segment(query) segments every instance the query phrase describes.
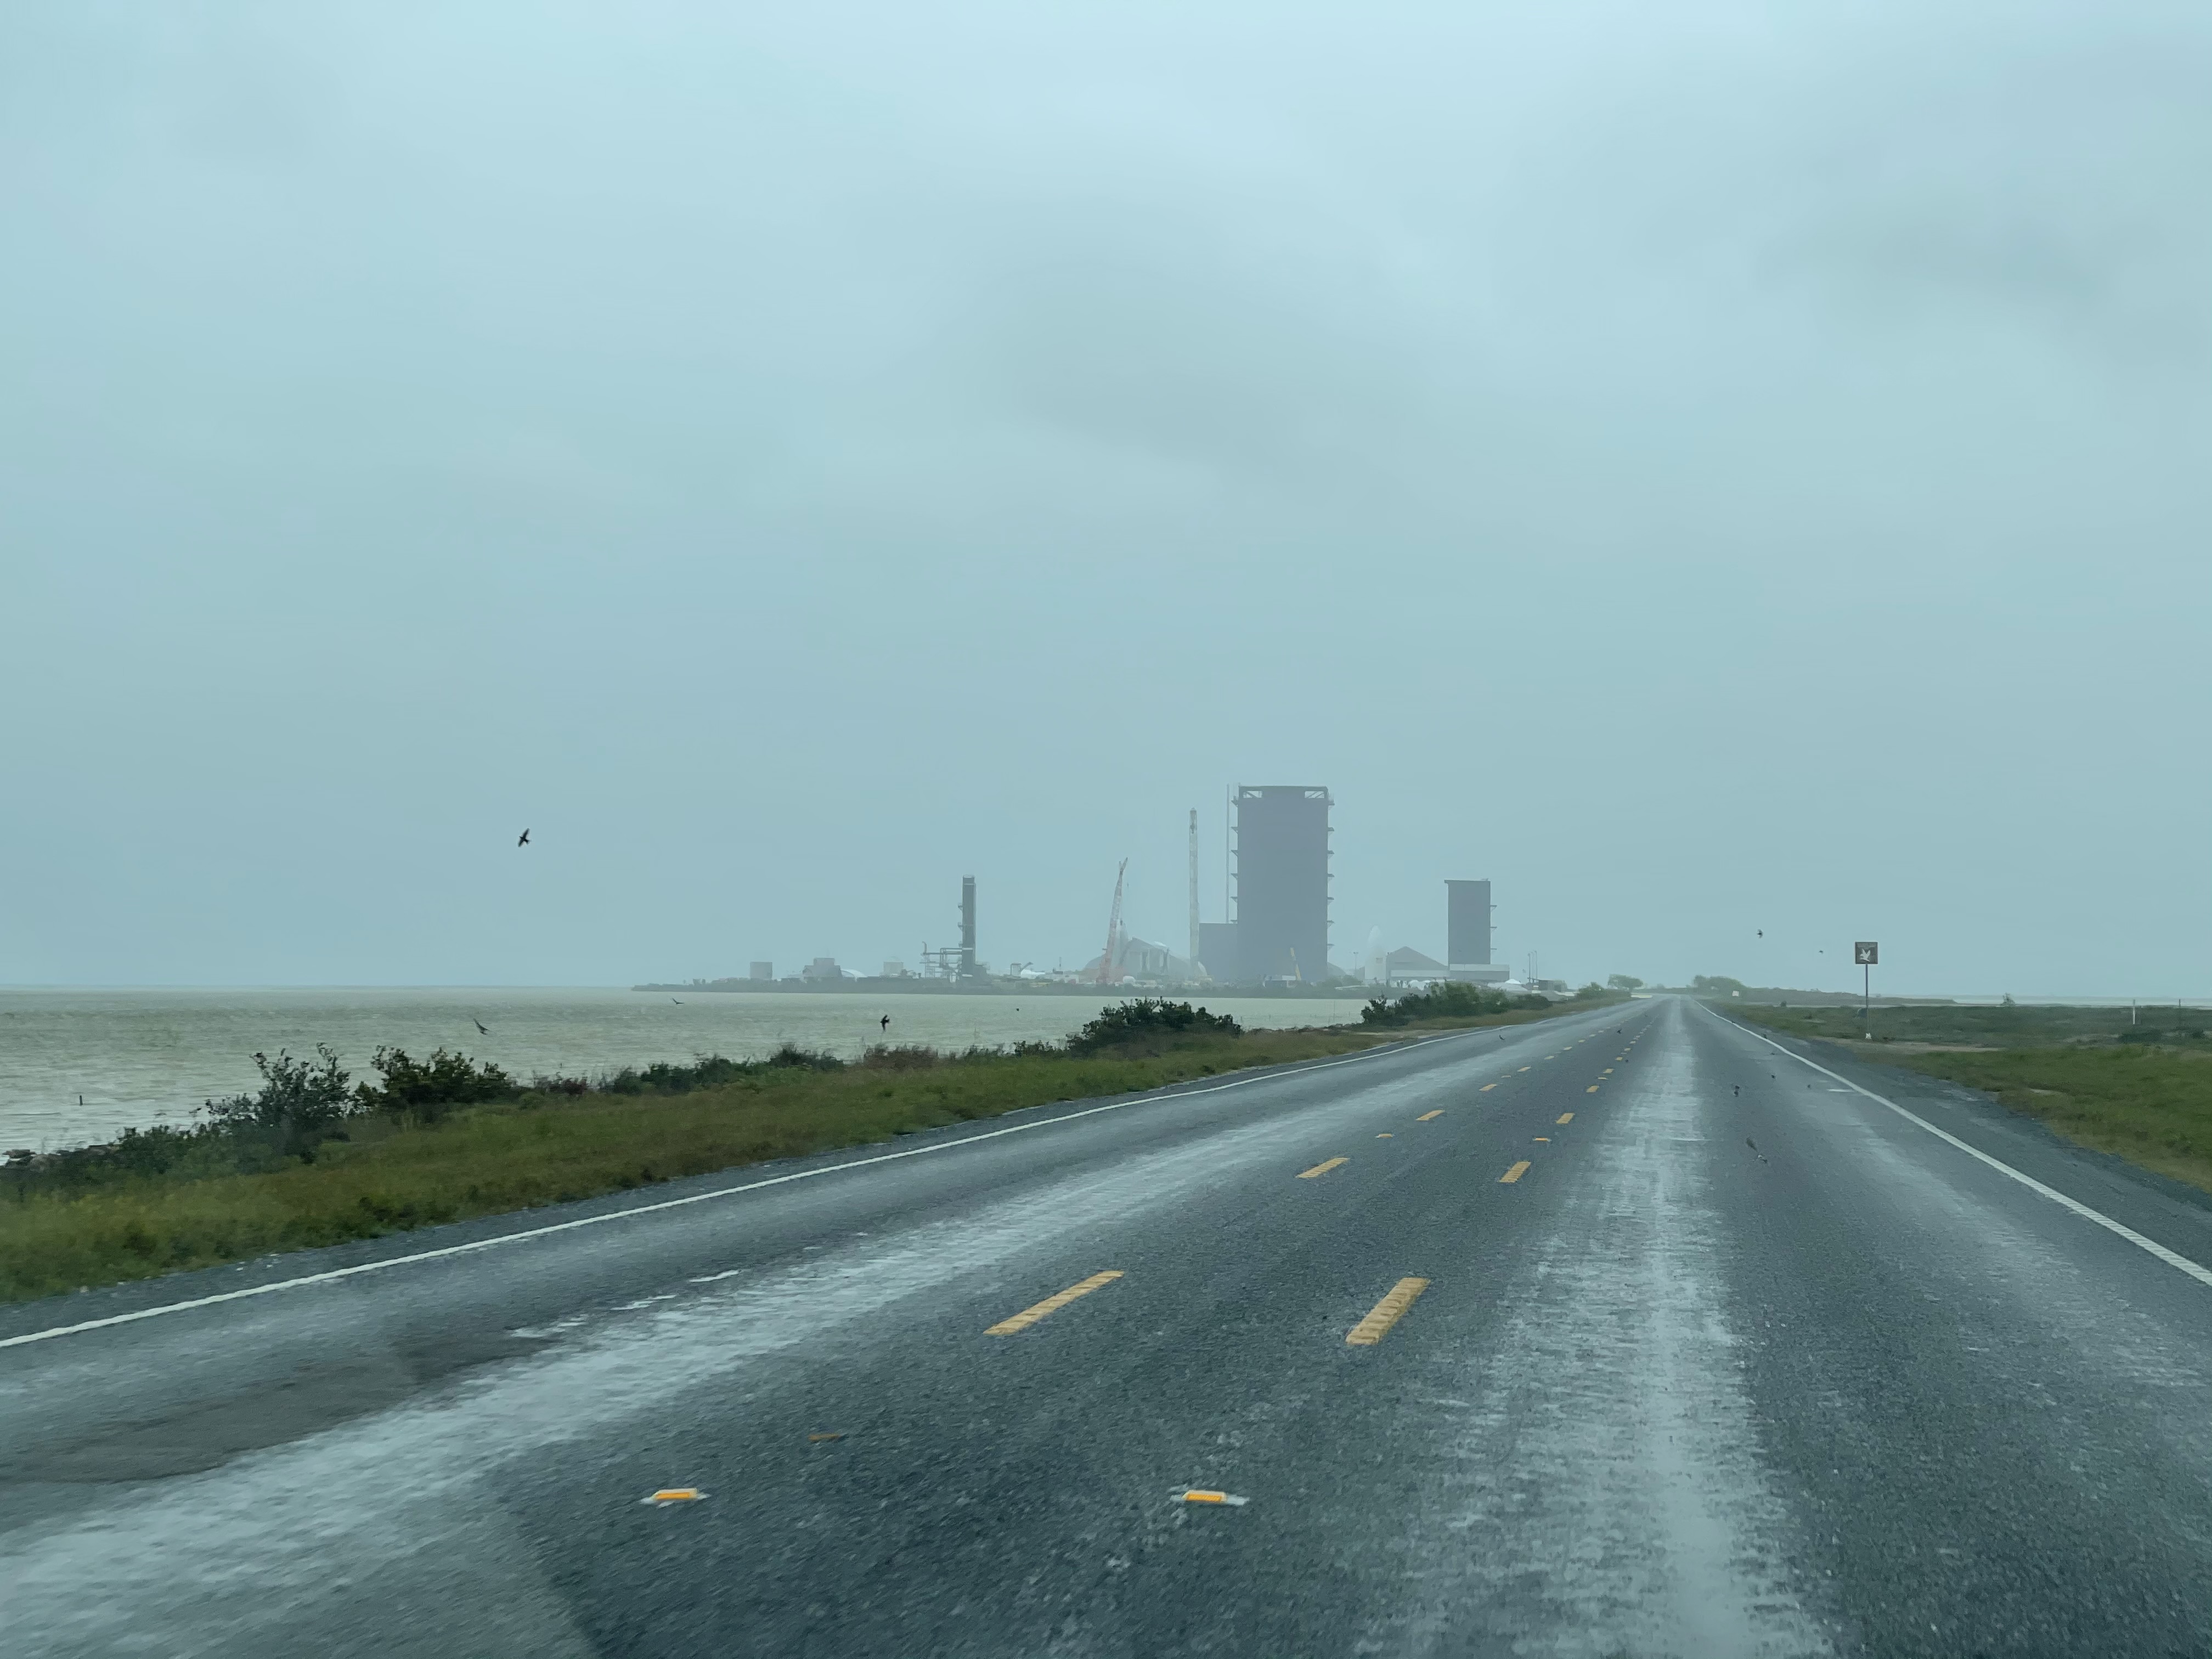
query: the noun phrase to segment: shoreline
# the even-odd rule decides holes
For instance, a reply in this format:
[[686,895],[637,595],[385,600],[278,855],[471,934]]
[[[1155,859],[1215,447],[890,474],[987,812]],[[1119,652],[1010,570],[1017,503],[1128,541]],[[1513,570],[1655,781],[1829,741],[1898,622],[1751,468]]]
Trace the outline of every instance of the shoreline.
[[1147,1032],[1093,1051],[1077,1044],[946,1055],[922,1048],[883,1048],[854,1064],[810,1056],[731,1066],[713,1085],[665,1093],[520,1090],[495,1100],[426,1112],[399,1109],[343,1120],[343,1135],[313,1145],[304,1162],[265,1148],[262,1167],[221,1170],[186,1146],[175,1164],[151,1171],[128,1158],[15,1166],[12,1194],[0,1187],[0,1299],[13,1302],[538,1207],[853,1146],[1044,1104],[1133,1094],[1200,1079],[1340,1055],[1447,1032],[1529,1024],[1606,1005],[1566,1000],[1548,1006],[1389,1026],[1256,1028],[1236,1035]]

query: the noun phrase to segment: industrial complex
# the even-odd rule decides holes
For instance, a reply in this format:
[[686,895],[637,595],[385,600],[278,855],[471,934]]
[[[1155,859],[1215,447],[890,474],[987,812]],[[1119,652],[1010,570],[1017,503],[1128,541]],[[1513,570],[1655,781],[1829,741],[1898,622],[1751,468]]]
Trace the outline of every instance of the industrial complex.
[[1238,785],[1225,792],[1224,831],[1225,915],[1218,922],[1201,920],[1199,811],[1188,812],[1188,932],[1181,949],[1138,936],[1123,927],[1122,908],[1128,860],[1116,870],[1103,943],[1081,967],[1048,969],[1017,963],[995,973],[979,954],[977,880],[972,874],[961,879],[957,944],[922,945],[912,970],[902,961],[884,961],[879,972],[863,972],[823,956],[780,976],[771,961],[753,961],[745,977],[686,981],[687,988],[731,991],[872,987],[894,991],[1095,988],[1180,990],[1212,987],[1255,993],[1344,992],[1364,985],[1402,987],[1446,981],[1511,985],[1511,969],[1493,958],[1493,900],[1490,879],[1444,878],[1443,960],[1408,946],[1385,951],[1379,929],[1372,933],[1358,969],[1346,969],[1331,961],[1331,791],[1318,785]]

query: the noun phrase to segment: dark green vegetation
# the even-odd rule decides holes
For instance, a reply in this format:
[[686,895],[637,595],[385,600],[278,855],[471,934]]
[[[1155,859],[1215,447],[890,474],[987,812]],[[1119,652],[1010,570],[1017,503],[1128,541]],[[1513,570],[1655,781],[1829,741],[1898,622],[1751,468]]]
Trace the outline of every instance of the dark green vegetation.
[[[1536,994],[1510,994],[1490,987],[1459,981],[1443,981],[1394,998],[1372,998],[1362,1011],[1362,1025],[1370,1029],[1401,1029],[1438,1022],[1455,1023],[1513,1013],[1538,1014],[1554,1006],[1550,999]],[[1577,1001],[1603,1000],[1605,993],[1593,984],[1575,994]]]
[[1139,999],[1108,1006],[1066,1041],[1066,1050],[1084,1056],[1109,1051],[1156,1052],[1193,1037],[1237,1037],[1243,1035],[1243,1027],[1231,1017],[1213,1014],[1187,1003],[1171,1003],[1164,999]]
[[[377,1052],[378,1082],[356,1085],[327,1050],[313,1060],[261,1058],[262,1090],[207,1107],[198,1127],[130,1132],[111,1145],[40,1157],[11,1155],[0,1178],[0,1298],[11,1300],[587,1197],[762,1161],[853,1146],[1050,1102],[1135,1091],[1224,1072],[1353,1052],[1389,1039],[1370,1027],[1242,1031],[1235,1021],[1182,1004],[1146,1000],[1109,1006],[1066,1042],[943,1055],[922,1048],[878,1047],[854,1063],[789,1048],[758,1062],[712,1057],[623,1071],[595,1079],[540,1077],[526,1085],[460,1055]],[[1542,1017],[1551,1005],[1523,998],[1531,1006],[1450,1016],[1425,1002],[1407,1021],[1414,1026],[1514,1023]]]
[[1875,1007],[1864,1020],[1856,1008],[1764,1007],[1731,1002],[1717,1006],[1738,1019],[1793,1035],[1837,1040],[1868,1058],[1917,1070],[1979,1090],[2080,1143],[2212,1191],[2212,1014],[2203,1010],[2147,1007],[2136,1010],[2080,1007],[1964,1006],[1947,1004]]

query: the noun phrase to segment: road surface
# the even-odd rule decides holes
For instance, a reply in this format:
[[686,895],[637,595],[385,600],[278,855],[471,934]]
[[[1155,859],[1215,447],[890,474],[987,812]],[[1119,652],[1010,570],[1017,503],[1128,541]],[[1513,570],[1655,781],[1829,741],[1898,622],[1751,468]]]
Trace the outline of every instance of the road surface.
[[9,1655],[857,1656],[2202,1654],[2212,1621],[2212,1211],[2165,1184],[2065,1146],[1962,1090],[1771,1042],[1688,1002],[1662,999],[1118,1103],[1065,1104],[876,1148],[0,1312],[0,1635]]

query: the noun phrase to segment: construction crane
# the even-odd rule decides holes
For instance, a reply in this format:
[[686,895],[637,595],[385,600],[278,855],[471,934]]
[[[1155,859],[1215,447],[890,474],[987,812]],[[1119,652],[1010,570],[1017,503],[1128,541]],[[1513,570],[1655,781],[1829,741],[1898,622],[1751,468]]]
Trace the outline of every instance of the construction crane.
[[1103,986],[1117,982],[1115,971],[1115,949],[1121,931],[1124,884],[1127,860],[1126,857],[1121,861],[1113,896],[1104,950],[1101,962],[1097,982]]

